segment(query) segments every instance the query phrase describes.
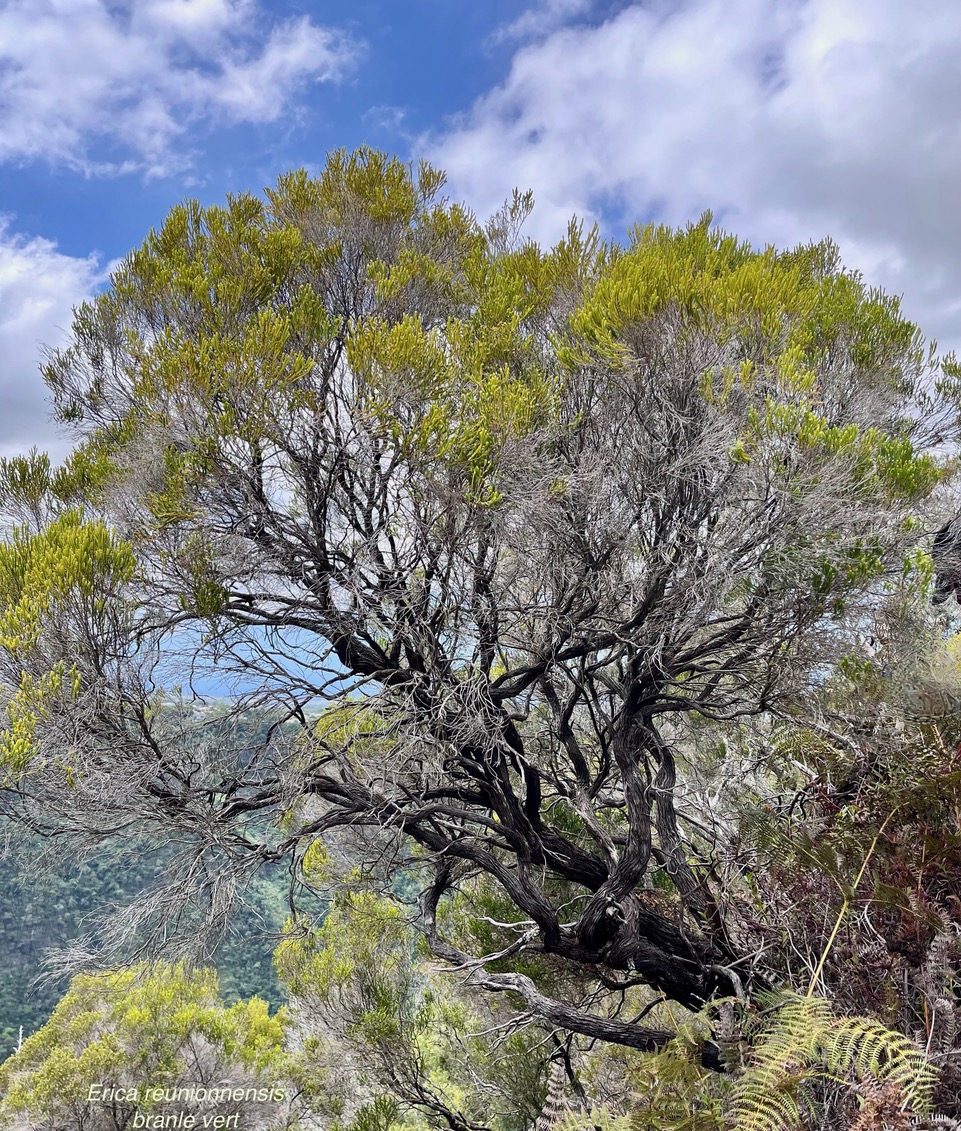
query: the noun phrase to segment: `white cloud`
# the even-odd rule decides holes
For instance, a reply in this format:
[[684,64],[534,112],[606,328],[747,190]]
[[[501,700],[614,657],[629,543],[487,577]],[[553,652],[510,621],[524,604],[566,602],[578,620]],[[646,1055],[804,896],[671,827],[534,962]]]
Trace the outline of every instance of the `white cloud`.
[[[274,121],[287,111],[291,96],[309,82],[337,80],[356,58],[356,47],[350,40],[306,17],[274,25],[254,0],[9,0],[0,7],[0,161],[46,159],[89,172],[139,168],[158,175],[187,165],[190,131],[211,124]],[[93,155],[102,144],[123,153],[122,164],[105,165]]]
[[389,130],[400,132],[408,111],[402,106],[387,104],[379,104],[370,107],[362,116],[363,123],[376,129]]
[[591,7],[591,0],[542,0],[539,4],[522,12],[517,18],[510,23],[497,29],[491,40],[495,44],[513,40],[524,40],[535,39],[545,36],[574,18],[587,14]]
[[71,321],[71,307],[90,295],[105,274],[95,257],[75,258],[58,251],[55,244],[45,239],[24,237],[11,232],[7,223],[0,220],[0,386],[3,390],[3,412],[0,416],[0,456],[27,451],[33,446],[45,447],[61,457],[69,448],[51,421],[47,391],[38,372],[44,347],[64,344]]
[[684,222],[710,207],[723,225],[758,243],[788,244],[829,234],[839,241],[847,263],[905,299],[905,310],[944,345],[961,345],[961,213],[955,199],[961,176],[961,68],[961,7],[933,0],[698,0],[630,5],[597,27],[566,27],[516,52],[508,78],[444,133],[424,140],[424,149],[450,174],[452,186],[483,213],[497,206],[515,185],[535,189],[534,234],[555,239],[571,213]]

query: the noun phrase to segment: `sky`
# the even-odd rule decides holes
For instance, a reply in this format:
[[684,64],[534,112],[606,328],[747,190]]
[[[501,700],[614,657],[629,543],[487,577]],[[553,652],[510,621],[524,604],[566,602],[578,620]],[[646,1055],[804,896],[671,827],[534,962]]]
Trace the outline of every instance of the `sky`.
[[328,150],[369,144],[413,161],[423,156],[448,172],[448,192],[486,218],[518,187],[533,189],[537,206],[526,231],[545,244],[561,237],[572,214],[599,222],[606,236],[623,241],[634,222],[685,223],[710,208],[719,224],[758,245],[788,246],[831,235],[846,265],[903,300],[904,311],[944,350],[961,348],[961,5],[955,0],[572,0],[326,0],[0,0],[0,456],[39,446],[63,457],[67,442],[52,421],[39,367],[44,349],[66,343],[73,307],[108,284],[109,270],[185,197],[217,204],[231,191],[260,191],[291,167],[321,168]]

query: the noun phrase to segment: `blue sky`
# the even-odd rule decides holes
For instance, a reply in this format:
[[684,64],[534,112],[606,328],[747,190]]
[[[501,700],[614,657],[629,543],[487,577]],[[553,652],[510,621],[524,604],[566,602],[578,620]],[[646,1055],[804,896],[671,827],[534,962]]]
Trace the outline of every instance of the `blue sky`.
[[946,349],[961,346],[961,5],[952,0],[517,0],[328,0],[0,0],[0,455],[39,445],[64,454],[64,442],[50,422],[37,366],[43,344],[62,344],[72,306],[103,286],[109,268],[187,195],[213,203],[232,190],[259,190],[291,166],[320,167],[328,149],[369,143],[410,159],[425,156],[448,170],[450,191],[486,216],[516,187],[533,188],[538,205],[527,230],[544,242],[558,237],[572,213],[600,221],[607,234],[621,239],[632,221],[654,219],[680,224],[710,207],[723,225],[756,243],[786,245],[831,234],[851,267],[903,298],[906,311]]

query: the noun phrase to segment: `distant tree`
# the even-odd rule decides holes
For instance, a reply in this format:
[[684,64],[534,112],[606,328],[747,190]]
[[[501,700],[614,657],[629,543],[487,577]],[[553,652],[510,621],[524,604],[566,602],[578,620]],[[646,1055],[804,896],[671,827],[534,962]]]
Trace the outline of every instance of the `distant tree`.
[[290,1065],[283,1048],[283,1015],[270,1016],[266,1004],[256,999],[226,1008],[219,997],[215,973],[167,966],[151,968],[144,964],[106,974],[76,976],[49,1021],[0,1067],[0,1126],[28,1131],[127,1131],[131,1128],[172,1125],[156,1121],[184,1114],[179,1125],[203,1127],[203,1115],[213,1118],[241,1113],[229,1126],[293,1128],[294,1087],[290,1082]]
[[[484,227],[441,195],[443,175],[365,151],[332,155],[319,179],[289,173],[261,200],[242,194],[215,208],[180,205],[116,271],[108,291],[76,311],[72,344],[51,354],[45,377],[78,447],[62,469],[37,456],[4,462],[0,488],[15,527],[0,555],[0,669],[8,694],[2,751],[9,808],[34,827],[94,843],[106,831],[157,832],[182,846],[176,906],[206,897],[215,919],[242,874],[267,860],[300,859],[318,838],[350,849],[368,880],[420,892],[417,921],[432,954],[546,1026],[645,1051],[663,1047],[675,1032],[619,1011],[639,984],[696,1013],[717,996],[750,1000],[779,973],[765,946],[733,928],[729,913],[742,876],[718,852],[735,834],[737,809],[710,802],[708,763],[744,725],[800,727],[843,749],[855,724],[831,703],[832,677],[868,654],[867,640],[906,634],[928,598],[932,563],[917,549],[957,431],[958,368],[938,365],[897,304],[842,268],[831,243],[759,252],[703,221],[683,229],[637,228],[624,250],[575,225],[547,252],[519,236],[531,200],[519,194]],[[299,726],[299,736],[251,745],[239,760],[187,701],[214,677],[235,694],[236,714],[268,707]],[[721,1068],[718,1044],[707,1042],[704,1062]]]

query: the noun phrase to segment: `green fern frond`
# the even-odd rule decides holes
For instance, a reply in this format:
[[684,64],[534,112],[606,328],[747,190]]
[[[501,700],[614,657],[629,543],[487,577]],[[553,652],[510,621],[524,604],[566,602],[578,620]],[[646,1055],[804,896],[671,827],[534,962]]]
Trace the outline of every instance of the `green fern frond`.
[[894,1083],[902,1091],[905,1102],[920,1112],[928,1105],[931,1091],[936,1081],[936,1071],[918,1047],[903,1034],[889,1029],[876,1020],[860,1017],[849,1017],[836,1020],[831,1027],[832,1039],[824,1043],[825,1064],[832,1075],[843,1076],[852,1072],[860,1079],[872,1077],[884,1083]]
[[[727,1077],[705,1068],[699,1063],[704,1040],[711,1037],[711,1026],[705,1010],[678,1025],[675,1038],[658,1052],[642,1054],[633,1065],[629,1076],[632,1131],[727,1131],[727,1122],[724,1115],[725,1101],[733,1082]],[[583,1121],[576,1131],[583,1131]]]
[[796,1096],[785,1094],[756,1092],[738,1098],[734,1115],[736,1131],[784,1131],[797,1127],[801,1124],[804,1114]]
[[807,1103],[804,1086],[811,1080],[826,1077],[844,1085],[867,1079],[894,1084],[900,1091],[905,1110],[919,1115],[929,1109],[936,1073],[919,1048],[904,1035],[889,1029],[874,1019],[863,1017],[836,1017],[825,999],[791,996],[777,1007],[774,1021],[763,1030],[754,1050],[754,1060],[736,1085],[732,1097],[732,1115],[736,1131],[789,1131],[800,1126]]
[[759,801],[755,807],[745,809],[741,816],[740,827],[740,836],[743,843],[754,851],[767,866],[786,866],[794,857],[796,849],[791,834],[785,830],[783,818],[770,807]]

